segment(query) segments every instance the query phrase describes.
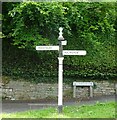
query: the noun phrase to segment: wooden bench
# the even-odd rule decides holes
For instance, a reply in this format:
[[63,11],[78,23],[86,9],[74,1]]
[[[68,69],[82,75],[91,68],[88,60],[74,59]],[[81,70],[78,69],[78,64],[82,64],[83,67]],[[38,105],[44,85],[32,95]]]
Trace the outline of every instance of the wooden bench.
[[76,95],[76,89],[77,85],[79,87],[89,87],[90,89],[90,97],[93,97],[93,84],[94,86],[93,82],[73,82],[73,96],[75,99]]

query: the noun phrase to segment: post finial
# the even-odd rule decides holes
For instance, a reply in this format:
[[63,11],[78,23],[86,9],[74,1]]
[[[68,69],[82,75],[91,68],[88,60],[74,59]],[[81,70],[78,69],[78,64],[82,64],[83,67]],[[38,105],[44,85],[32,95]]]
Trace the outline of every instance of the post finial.
[[62,33],[63,29],[61,26],[59,29],[59,32],[60,30],[58,40],[64,40],[63,35],[62,37],[63,31]]

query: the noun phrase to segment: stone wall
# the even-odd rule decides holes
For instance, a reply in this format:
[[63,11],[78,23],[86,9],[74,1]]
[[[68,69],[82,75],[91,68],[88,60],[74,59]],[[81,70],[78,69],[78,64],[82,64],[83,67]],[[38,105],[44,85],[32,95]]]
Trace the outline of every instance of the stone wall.
[[[46,98],[57,99],[58,91],[58,84],[51,84],[39,83],[37,84],[23,81],[15,81],[11,80],[4,86],[2,86],[2,95],[3,99],[20,100],[24,100],[41,99]],[[92,81],[96,85],[93,88],[93,96],[112,95],[114,95],[116,91],[115,90],[115,84],[114,82],[104,81],[94,80],[96,81]],[[89,97],[89,88],[87,87],[77,87],[76,90],[76,97],[78,98],[82,98]],[[63,92],[64,97],[73,98],[73,86],[71,85],[64,84],[64,94]],[[89,82],[91,82],[90,80]]]

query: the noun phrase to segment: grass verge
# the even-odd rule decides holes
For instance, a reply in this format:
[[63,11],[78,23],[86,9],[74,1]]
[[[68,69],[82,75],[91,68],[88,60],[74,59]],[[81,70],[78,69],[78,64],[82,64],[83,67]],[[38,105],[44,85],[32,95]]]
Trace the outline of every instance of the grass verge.
[[115,106],[116,106],[115,102],[111,102],[101,103],[97,102],[96,104],[92,105],[85,105],[79,106],[75,105],[71,106],[64,106],[63,110],[63,114],[58,114],[57,108],[52,108],[52,107],[40,110],[32,110],[23,112],[19,112],[7,114],[5,113],[1,114],[2,116],[2,118],[115,118]]

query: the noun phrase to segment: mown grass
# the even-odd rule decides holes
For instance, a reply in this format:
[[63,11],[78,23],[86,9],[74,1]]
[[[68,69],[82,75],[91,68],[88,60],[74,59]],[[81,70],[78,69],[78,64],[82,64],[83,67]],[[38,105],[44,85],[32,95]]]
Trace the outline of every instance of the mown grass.
[[97,102],[97,103],[93,105],[89,105],[75,106],[65,106],[63,109],[63,114],[58,114],[57,108],[53,108],[51,107],[46,109],[38,110],[34,110],[22,112],[20,112],[9,114],[4,113],[2,114],[2,118],[115,118],[115,102],[111,102],[101,103]]

